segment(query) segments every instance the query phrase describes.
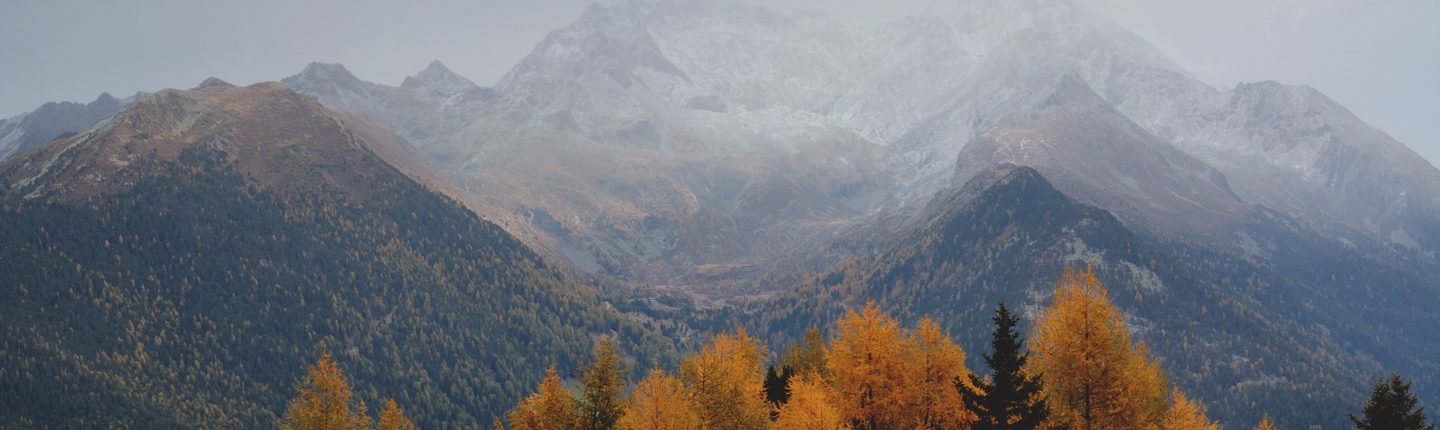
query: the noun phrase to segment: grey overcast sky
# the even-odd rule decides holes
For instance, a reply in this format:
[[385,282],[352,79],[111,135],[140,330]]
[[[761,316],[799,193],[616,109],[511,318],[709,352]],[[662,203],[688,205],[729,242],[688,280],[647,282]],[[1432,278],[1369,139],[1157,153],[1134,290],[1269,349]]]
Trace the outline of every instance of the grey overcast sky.
[[[363,79],[394,85],[435,58],[484,86],[496,81],[550,31],[575,20],[591,0],[439,0],[401,1],[345,0],[145,0],[0,0],[0,116],[7,117],[29,110],[46,101],[88,101],[106,90],[118,96],[170,87],[190,87],[211,75],[239,84],[286,78],[311,61],[340,62]],[[1202,78],[1224,88],[1243,81],[1271,80],[1315,86],[1438,165],[1440,160],[1440,0],[1078,0],[1145,38]],[[930,0],[748,0],[782,9],[823,10],[851,24],[876,24],[919,12]]]

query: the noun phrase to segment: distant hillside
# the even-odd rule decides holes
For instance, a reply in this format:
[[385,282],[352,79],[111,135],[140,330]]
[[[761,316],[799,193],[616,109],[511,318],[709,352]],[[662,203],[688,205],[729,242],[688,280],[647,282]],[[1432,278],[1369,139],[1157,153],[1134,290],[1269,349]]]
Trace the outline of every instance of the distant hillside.
[[624,349],[650,367],[649,357],[672,357],[674,346],[627,321],[601,301],[594,289],[574,284],[501,229],[420,184],[379,154],[401,151],[368,139],[317,103],[274,83],[241,88],[215,86],[189,91],[165,91],[139,101],[97,127],[0,165],[0,300],[0,427],[264,428],[273,425],[305,367],[324,350],[332,351],[356,383],[356,395],[378,408],[378,393],[393,395],[421,427],[479,427],[503,411],[540,378],[547,363],[571,369],[588,352],[596,335],[618,334]]
[[0,119],[0,160],[37,147],[70,134],[86,130],[96,123],[114,114],[142,95],[119,99],[103,92],[97,99],[87,104],[71,102],[47,103],[31,111],[6,119]]
[[[1327,428],[1343,425],[1345,409],[1361,402],[1368,379],[1385,368],[1400,368],[1417,375],[1433,375],[1440,364],[1419,351],[1433,351],[1433,345],[1417,345],[1409,340],[1424,337],[1436,298],[1424,295],[1427,288],[1414,271],[1359,258],[1335,245],[1258,221],[1250,233],[1276,253],[1263,260],[1217,252],[1210,248],[1133,233],[1108,212],[1078,203],[1056,190],[1035,169],[1010,166],[983,172],[963,186],[942,191],[924,210],[907,222],[900,236],[882,240],[873,254],[859,254],[806,280],[800,287],[759,304],[737,320],[757,321],[775,345],[793,342],[808,327],[821,327],[870,300],[907,323],[929,314],[970,351],[984,348],[991,309],[1000,299],[1028,314],[1031,322],[1048,302],[1054,280],[1066,265],[1092,265],[1111,288],[1111,296],[1125,312],[1130,329],[1153,348],[1171,378],[1211,406],[1213,415],[1233,428],[1246,428],[1267,412],[1288,427],[1299,428],[1314,424]],[[1385,326],[1373,322],[1429,314],[1414,322]],[[1405,296],[1417,304],[1396,308],[1392,300],[1376,296]],[[1385,357],[1356,354],[1356,350],[1385,351]],[[1385,294],[1372,291],[1364,285],[1387,285]],[[1324,293],[1337,290],[1354,292],[1343,296]]]

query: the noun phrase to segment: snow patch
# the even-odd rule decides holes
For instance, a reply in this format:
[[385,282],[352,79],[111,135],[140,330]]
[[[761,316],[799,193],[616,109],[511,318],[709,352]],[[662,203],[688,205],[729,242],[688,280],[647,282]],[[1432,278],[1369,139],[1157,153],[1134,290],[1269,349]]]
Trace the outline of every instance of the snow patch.
[[1092,250],[1082,239],[1074,239],[1066,243],[1066,247],[1068,252],[1062,259],[1068,263],[1084,262],[1093,266],[1099,266],[1103,264],[1104,253],[1103,250]]

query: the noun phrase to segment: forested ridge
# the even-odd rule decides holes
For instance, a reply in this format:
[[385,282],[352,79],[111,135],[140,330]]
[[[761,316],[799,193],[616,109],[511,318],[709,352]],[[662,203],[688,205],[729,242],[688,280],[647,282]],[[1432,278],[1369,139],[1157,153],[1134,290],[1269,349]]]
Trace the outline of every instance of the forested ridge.
[[534,362],[577,363],[600,334],[616,336],[643,367],[673,356],[673,344],[627,321],[605,305],[595,290],[573,283],[504,231],[398,173],[374,178],[375,198],[357,201],[336,190],[279,191],[255,187],[226,165],[225,155],[201,144],[188,148],[177,163],[154,163],[148,176],[119,194],[72,204],[5,196],[0,221],[0,292],[6,299],[0,302],[0,427],[262,428],[273,425],[304,364],[326,349],[357,378],[356,397],[380,406],[379,393],[392,393],[422,428],[476,427],[502,411],[539,378]]
[[[963,346],[978,347],[986,337],[987,306],[1003,300],[1024,314],[1033,315],[1050,301],[1050,283],[1069,265],[1091,265],[1113,292],[1112,300],[1127,313],[1127,324],[1156,354],[1175,383],[1210,405],[1211,413],[1235,428],[1237,422],[1256,422],[1262,410],[1278,422],[1295,427],[1345,425],[1345,408],[1363,397],[1366,379],[1394,366],[1400,354],[1423,357],[1430,344],[1403,340],[1424,337],[1424,323],[1398,317],[1403,312],[1430,312],[1424,304],[1437,300],[1405,261],[1377,262],[1356,258],[1331,244],[1288,231],[1282,220],[1263,221],[1248,232],[1258,241],[1281,244],[1263,258],[1219,252],[1207,244],[1169,240],[1134,233],[1108,212],[1078,203],[1056,190],[1033,169],[1011,166],[998,169],[963,187],[943,191],[930,202],[911,231],[871,253],[860,253],[811,277],[793,289],[750,309],[714,319],[751,324],[774,344],[794,343],[807,327],[827,327],[849,309],[870,301],[909,325],[929,314]],[[1433,366],[1402,369],[1420,380],[1430,380]],[[1391,352],[1359,361],[1349,354],[1357,349]],[[1375,315],[1393,315],[1394,326],[1375,325]],[[1374,297],[1388,295],[1409,298],[1403,303]]]
[[[767,345],[740,328],[716,334],[708,344],[682,361],[676,374],[656,368],[629,388],[616,350],[603,344],[595,350],[594,365],[578,369],[579,388],[567,389],[553,366],[533,393],[492,426],[497,430],[673,429],[677,430],[828,429],[1113,429],[1218,430],[1222,424],[1211,417],[1208,406],[1172,383],[1160,361],[1143,341],[1133,338],[1125,317],[1093,269],[1066,268],[1054,285],[1051,300],[1025,332],[1016,328],[1020,319],[1001,302],[993,311],[989,346],[980,355],[986,365],[973,370],[966,364],[968,352],[943,333],[937,321],[925,316],[911,329],[869,302],[838,317],[829,336],[813,329],[776,359],[768,358]],[[1370,401],[1344,408],[1351,424],[1360,429],[1433,430],[1408,381],[1394,374],[1375,383]],[[1258,405],[1255,422],[1228,423],[1230,428],[1283,429]]]
[[[1259,217],[1242,230],[1251,254],[1137,232],[1106,211],[1071,200],[1033,169],[1005,165],[962,187],[943,190],[898,233],[817,274],[795,267],[785,291],[713,308],[681,292],[637,289],[622,297],[575,282],[505,231],[419,181],[432,177],[423,165],[405,163],[408,143],[355,123],[275,83],[165,92],[136,103],[104,124],[0,164],[0,428],[469,428],[496,426],[519,429],[1004,428],[991,410],[1029,411],[1023,422],[1079,428],[1292,428],[1420,420],[1398,413],[1430,393],[1439,364],[1429,322],[1440,302],[1423,276],[1424,260],[1400,255],[1382,261],[1348,250],[1376,244],[1316,238],[1281,216]],[[992,335],[992,310],[1001,301],[1016,310],[1008,327],[1031,340],[1029,361],[977,353]],[[1370,379],[1392,370],[1422,381],[1413,388],[1398,376],[1376,385],[1362,419],[1356,414]],[[986,366],[1009,376],[984,378]]]
[[[1357,411],[1360,394],[1335,397],[1334,392],[1362,392],[1365,382],[1299,377],[1327,374],[1323,368],[1265,363],[1327,354],[1300,339],[1279,337],[1259,346],[1242,335],[1283,330],[1243,301],[1202,289],[1136,290],[1134,277],[1148,272],[1170,287],[1194,282],[1198,268],[1167,262],[1179,251],[1160,249],[1123,229],[1109,214],[1072,202],[1024,170],[948,203],[916,244],[881,254],[874,260],[852,259],[759,308],[760,313],[669,314],[718,332],[691,357],[676,361],[676,343],[621,317],[595,289],[575,284],[496,226],[398,173],[375,178],[373,198],[358,200],[337,190],[274,190],[257,187],[229,168],[223,153],[208,145],[189,147],[175,163],[141,161],[152,174],[115,195],[66,203],[4,195],[0,232],[9,241],[0,253],[0,280],[5,289],[0,408],[4,427],[309,428],[301,422],[342,422],[352,427],[472,428],[491,424],[516,428],[967,428],[982,420],[972,396],[986,392],[981,355],[964,349],[991,334],[989,302],[1020,303],[1020,333],[1034,335],[1030,371],[1052,387],[1042,398],[1074,406],[1073,398],[1054,391],[1074,384],[1058,375],[1102,375],[1105,379],[1080,384],[1136,395],[1111,398],[1127,413],[1105,417],[1047,406],[1047,424],[1069,419],[1072,428],[1249,428],[1252,423],[1336,423]],[[1095,332],[1111,337],[1107,368],[1087,373],[1072,351],[1075,323],[1056,322],[1064,309],[1096,309]],[[1122,264],[1051,275],[1073,264],[1090,265],[1086,245],[1126,262],[1157,261],[1144,270]],[[1244,385],[1256,373],[1279,372],[1277,383],[1300,384],[1314,395],[1276,398],[1274,387]],[[321,386],[346,391],[344,404],[370,407],[327,421],[320,405],[339,397],[313,394]],[[1170,319],[1119,311],[1147,307],[1170,313]],[[1121,280],[1125,291],[1105,291],[1101,279]],[[1202,261],[1246,268],[1245,264],[1212,256]],[[1204,353],[1241,357],[1219,365]],[[341,384],[340,367],[356,382]],[[974,284],[974,290],[936,288]],[[1100,423],[1077,427],[1076,419]]]

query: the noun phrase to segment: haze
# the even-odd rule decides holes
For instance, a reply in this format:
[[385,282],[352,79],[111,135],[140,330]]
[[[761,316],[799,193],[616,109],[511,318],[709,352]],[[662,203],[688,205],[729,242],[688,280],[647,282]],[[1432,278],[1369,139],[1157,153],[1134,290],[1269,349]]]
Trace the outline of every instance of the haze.
[[[493,83],[550,31],[576,19],[590,0],[380,2],[331,0],[299,2],[264,0],[243,2],[158,0],[141,2],[72,1],[60,2],[25,1],[0,3],[0,116],[9,117],[50,101],[88,101],[104,91],[118,96],[170,87],[187,88],[212,75],[239,84],[282,79],[312,61],[341,62],[363,79],[394,84],[436,58],[483,86]],[[1221,0],[1209,2],[1149,2],[1134,0],[1077,0],[1142,36],[1203,79],[1223,88],[1245,81],[1270,80],[1314,86],[1437,164],[1440,156],[1440,25],[1440,2],[1421,0],[1362,2],[1335,0]],[[919,12],[929,0],[870,1],[860,0],[780,0],[760,3],[787,10],[821,10],[853,25],[872,25]]]

